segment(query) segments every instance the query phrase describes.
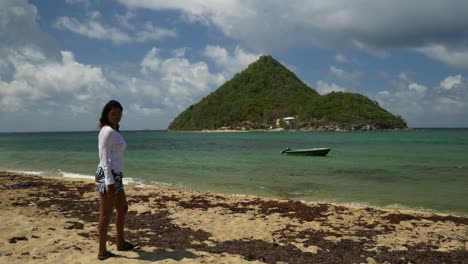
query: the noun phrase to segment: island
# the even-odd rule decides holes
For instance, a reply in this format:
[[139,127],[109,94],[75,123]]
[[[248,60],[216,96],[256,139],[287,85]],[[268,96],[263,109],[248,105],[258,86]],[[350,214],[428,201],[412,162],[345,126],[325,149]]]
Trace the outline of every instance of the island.
[[361,94],[345,92],[332,92],[325,95],[321,95],[298,78],[294,73],[270,56],[261,56],[258,60],[252,63],[248,67],[195,104],[190,106],[173,120],[168,127],[168,131],[278,131],[285,130],[340,131],[354,131],[407,129],[407,125],[402,117],[393,114],[383,108],[375,101]]

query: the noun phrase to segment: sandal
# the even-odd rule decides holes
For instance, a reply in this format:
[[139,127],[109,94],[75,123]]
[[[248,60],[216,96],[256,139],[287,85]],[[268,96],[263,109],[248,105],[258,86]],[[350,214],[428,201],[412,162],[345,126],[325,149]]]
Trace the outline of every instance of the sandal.
[[97,259],[102,261],[107,259],[111,257],[115,257],[117,256],[113,253],[109,251],[107,252],[105,253],[107,254],[102,255],[98,255]]
[[128,251],[133,249],[138,245],[135,245],[129,242],[125,242],[124,246],[118,247],[117,248],[118,251]]

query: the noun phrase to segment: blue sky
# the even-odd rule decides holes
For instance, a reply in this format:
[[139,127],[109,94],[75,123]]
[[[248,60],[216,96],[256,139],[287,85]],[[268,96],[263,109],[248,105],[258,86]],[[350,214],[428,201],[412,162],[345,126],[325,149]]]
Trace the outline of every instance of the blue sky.
[[334,91],[344,91],[364,94],[392,113],[403,116],[410,127],[468,127],[468,2],[464,0],[440,1],[436,0],[390,1],[360,0],[294,0],[290,1],[216,0],[127,0],[107,1],[75,0],[53,1],[1,0],[0,5],[0,132],[21,131],[87,131],[96,129],[99,115],[103,105],[110,99],[118,99],[124,106],[123,129],[166,129],[172,119],[190,105],[197,102],[263,55],[271,55],[295,73],[308,85],[322,94]]

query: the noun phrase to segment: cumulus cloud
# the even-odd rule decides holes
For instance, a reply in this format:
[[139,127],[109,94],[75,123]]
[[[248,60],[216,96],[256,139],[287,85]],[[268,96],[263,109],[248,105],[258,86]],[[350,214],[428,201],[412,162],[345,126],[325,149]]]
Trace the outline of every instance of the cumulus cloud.
[[410,83],[412,84],[408,85],[408,89],[411,91],[415,91],[417,93],[425,93],[427,89],[427,87],[426,86],[415,83]]
[[[141,59],[139,72],[133,73],[116,71],[117,68],[105,68],[81,63],[71,51],[47,50],[48,45],[42,45],[42,40],[48,39],[48,35],[40,29],[38,23],[39,19],[36,8],[25,1],[1,1],[0,6],[0,18],[1,36],[5,41],[0,42],[0,125],[1,131],[91,130],[97,128],[97,119],[103,104],[110,99],[117,99],[125,105],[125,117],[121,127],[134,129],[143,128],[161,129],[165,127],[178,113],[205,96],[225,81],[226,77],[223,72],[210,70],[206,61],[190,61],[186,56],[186,48],[179,48],[169,52],[170,56],[163,56],[157,48],[152,48]],[[91,25],[74,20],[63,18],[60,25],[65,26],[67,22],[79,24],[77,30],[94,29]],[[100,22],[101,17],[98,12],[89,12],[87,18],[91,21]],[[228,54],[239,54],[231,57],[243,61],[244,51],[239,48],[237,52],[229,50]],[[150,25],[146,29],[157,35],[157,27]],[[107,34],[109,28],[97,26],[102,34]],[[114,33],[114,42],[125,41],[126,37],[116,38]],[[132,31],[135,37],[137,31]]]
[[100,68],[83,64],[76,61],[72,52],[62,51],[60,60],[45,56],[40,50],[25,47],[9,51],[7,59],[11,64],[13,69],[11,80],[0,80],[0,123],[2,123],[2,131],[28,131],[91,130],[96,128],[96,120],[89,118],[90,114],[95,116],[99,111],[99,105],[113,95],[117,94],[113,83],[108,80]]
[[340,92],[346,91],[346,89],[334,83],[332,83],[330,84],[321,80],[318,80],[316,84],[316,89],[318,93],[322,95],[327,94],[333,92]]
[[177,48],[179,49],[175,49],[173,52],[173,55],[176,57],[184,57],[186,53],[186,50],[188,49],[184,48]]
[[432,44],[428,45],[425,45],[414,49],[421,53],[426,55],[431,58],[442,62],[457,68],[461,69],[468,70],[468,45],[461,47],[450,47],[446,45],[442,44]]
[[460,89],[466,88],[466,79],[461,75],[458,75],[454,76],[450,76],[445,79],[440,83],[440,87],[445,90]]
[[21,47],[25,46],[40,50],[40,51],[48,56],[58,56],[58,49],[54,40],[45,32],[41,29],[38,23],[38,12],[36,7],[30,4],[25,0],[1,0],[0,5],[0,58],[6,58],[7,49],[11,47]]
[[213,61],[221,70],[226,76],[231,77],[235,74],[246,68],[249,64],[257,60],[261,55],[259,54],[251,53],[244,51],[241,47],[237,46],[232,54],[225,48],[219,46],[209,45],[204,49],[203,55],[207,57]]
[[466,78],[461,75],[454,76],[449,76],[440,82],[440,85],[437,90],[438,98],[438,104],[436,105],[441,111],[450,112],[448,111],[459,112],[464,112],[468,111],[468,85],[466,81]]
[[[31,111],[26,107],[30,104],[45,103],[50,100],[55,101],[60,98],[60,104],[65,107],[75,107],[75,109],[84,109],[76,107],[84,102],[91,101],[99,97],[99,90],[110,86],[103,75],[101,69],[81,64],[75,61],[73,53],[65,51],[61,53],[62,57],[62,61],[54,61],[47,58],[39,51],[28,48],[25,48],[11,53],[8,58],[12,65],[14,65],[14,79],[9,82],[1,82],[0,94],[5,101],[7,107],[2,107],[0,111]],[[43,108],[35,110],[40,112]]]
[[[407,48],[466,71],[467,31],[466,1],[454,0],[448,5],[441,5],[435,0],[423,1],[424,9],[417,4],[401,0],[387,2],[366,0],[351,3],[343,0],[326,1],[322,0],[288,2],[273,0],[267,5],[258,1],[216,0],[201,1],[177,0],[150,1],[118,0],[129,8],[114,18],[117,24],[112,24],[97,11],[88,12],[85,17],[60,17],[55,22],[56,27],[95,39],[111,41],[116,44],[139,42],[151,42],[178,37],[176,30],[135,20],[137,8],[146,8],[155,11],[179,11],[185,23],[197,23],[216,28],[226,36],[241,42],[234,50],[211,44],[201,51],[202,59],[194,59],[190,52],[200,53],[184,47],[176,47],[172,50],[152,48],[141,58],[139,71],[119,71],[113,67],[87,65],[69,51],[60,51],[46,32],[41,30],[36,8],[26,0],[2,0],[0,4],[0,77],[0,122],[16,130],[87,129],[94,128],[96,116],[102,103],[111,98],[121,99],[126,106],[124,123],[133,128],[141,128],[142,120],[149,120],[148,128],[155,128],[154,124],[166,124],[177,114],[206,95],[259,57],[254,51],[263,53],[313,44],[325,47],[356,47],[378,56],[387,56],[392,48]],[[451,114],[467,113],[468,91],[465,77],[460,74],[441,78],[440,83],[428,84],[411,78],[411,74],[403,73],[398,76],[389,76],[394,87],[383,87],[376,95],[384,106],[395,113],[410,117],[410,121],[434,118],[443,119]],[[359,72],[350,72],[333,65],[330,69],[331,75],[343,80],[356,80],[360,78]],[[316,82],[319,93],[347,90],[335,83],[320,80]],[[349,60],[343,54],[336,54],[335,61],[343,63]],[[83,3],[88,8],[90,1],[67,0],[69,4]],[[11,120],[22,120],[15,123],[15,129]],[[35,128],[27,127],[30,122]]]
[[385,108],[404,117],[413,126],[448,126],[464,126],[468,125],[467,123],[454,122],[452,117],[462,115],[468,111],[468,86],[465,78],[461,75],[449,76],[442,80],[437,84],[433,86],[426,86],[413,81],[406,73],[400,73],[393,82],[395,90],[384,90],[377,93],[376,97],[380,104]]
[[120,85],[125,87],[129,92],[126,96],[131,99],[130,111],[136,116],[157,117],[161,123],[169,123],[175,116],[213,91],[232,76],[232,71],[242,70],[250,63],[258,58],[258,55],[247,53],[242,48],[238,47],[232,51],[220,46],[208,46],[203,50],[203,54],[216,65],[216,69],[210,69],[209,64],[204,61],[192,61],[188,59],[186,48],[180,48],[169,51],[170,56],[164,56],[164,51],[155,47],[151,48],[142,58],[140,64],[140,75],[123,78]]
[[[62,125],[68,128],[83,129],[94,129],[94,119],[89,119],[90,114],[97,115],[103,102],[113,98],[120,100],[126,105],[126,124],[135,128],[142,128],[143,120],[149,118],[156,118],[160,129],[162,124],[167,124],[178,114],[192,104],[197,102],[227,80],[227,76],[220,72],[213,72],[205,61],[190,61],[179,49],[169,53],[174,55],[165,58],[157,48],[151,48],[141,60],[139,73],[131,75],[125,73],[112,71],[108,72],[98,67],[82,64],[75,59],[73,53],[68,51],[61,51],[61,61],[52,60],[37,50],[24,48],[11,53],[8,59],[14,67],[14,76],[12,81],[0,81],[0,112],[4,113],[0,121],[26,114],[33,120],[39,120],[43,123],[54,124],[50,127],[46,128],[16,126],[20,130],[32,130],[36,129],[53,130],[59,130]],[[66,123],[78,118],[80,121],[75,124]],[[148,124],[149,128],[154,128],[154,124]],[[22,120],[29,119],[23,116]]]
[[330,66],[330,73],[334,76],[339,78],[350,82],[354,84],[356,84],[358,83],[358,79],[361,77],[362,73],[358,72],[348,72],[342,69],[338,68],[334,66]]
[[[277,0],[269,1],[267,5],[259,1],[238,1],[234,0],[222,1],[200,1],[180,0],[152,1],[118,0],[129,8],[143,8],[156,11],[165,10],[178,10],[192,22],[200,22],[206,25],[213,25],[229,37],[243,41],[244,44],[263,52],[269,52],[282,48],[313,44],[325,47],[333,46],[348,47],[356,47],[378,56],[388,56],[388,48],[415,48],[427,55],[456,67],[466,69],[466,59],[457,59],[457,54],[465,58],[468,46],[466,42],[468,22],[468,1],[457,0],[441,5],[439,0],[411,1],[398,0],[394,1],[377,1],[369,0],[357,1],[335,0],[298,0],[287,2]],[[454,43],[463,43],[458,52],[448,52]]]
[[386,90],[385,90],[378,92],[378,95],[384,97],[391,95],[390,94],[390,92]]
[[[141,71],[144,77],[145,81],[152,83],[155,89],[144,91],[145,94],[150,91],[156,91],[157,94],[151,94],[156,98],[160,98],[157,101],[163,102],[168,105],[173,106],[180,110],[185,108],[210,92],[214,88],[216,88],[226,80],[222,74],[211,73],[206,62],[191,62],[179,53],[177,57],[163,58],[160,56],[157,48],[152,48],[145,56],[142,60],[141,65]],[[137,94],[140,89],[136,88]]]
[[148,74],[151,71],[156,71],[160,68],[161,62],[162,61],[158,58],[157,54],[159,51],[157,48],[153,47],[144,57],[140,64],[141,68],[141,72],[144,74]]
[[0,44],[0,112],[0,120],[3,130],[14,126],[23,126],[20,130],[36,130],[49,130],[46,126],[50,122],[44,122],[45,118],[52,116],[58,117],[64,113],[69,113],[68,120],[89,108],[82,103],[100,97],[96,93],[96,89],[107,87],[102,71],[98,68],[78,63],[71,52],[58,50],[53,39],[41,29],[38,22],[39,18],[36,7],[23,0],[14,1],[6,0],[0,2],[0,36],[2,40]]

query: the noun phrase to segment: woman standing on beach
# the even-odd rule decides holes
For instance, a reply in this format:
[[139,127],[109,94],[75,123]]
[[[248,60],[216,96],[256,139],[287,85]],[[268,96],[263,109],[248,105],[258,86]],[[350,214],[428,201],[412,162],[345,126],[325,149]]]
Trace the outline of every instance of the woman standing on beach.
[[98,259],[103,260],[116,255],[108,251],[106,246],[109,223],[113,212],[114,206],[117,212],[116,219],[117,243],[117,250],[122,251],[133,249],[136,246],[124,240],[124,227],[125,217],[128,210],[128,206],[122,180],[123,176],[124,158],[123,153],[127,144],[119,132],[119,123],[121,119],[123,108],[119,102],[111,99],[104,107],[99,120],[100,124],[100,132],[98,137],[99,155],[100,160],[96,174],[96,182],[100,197],[99,237],[99,250]]

